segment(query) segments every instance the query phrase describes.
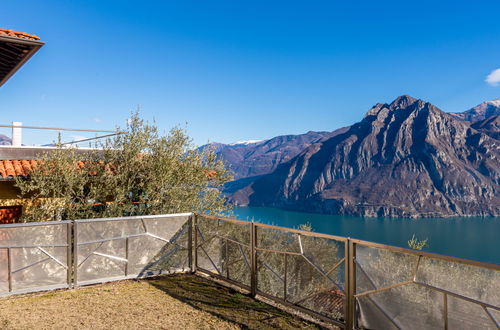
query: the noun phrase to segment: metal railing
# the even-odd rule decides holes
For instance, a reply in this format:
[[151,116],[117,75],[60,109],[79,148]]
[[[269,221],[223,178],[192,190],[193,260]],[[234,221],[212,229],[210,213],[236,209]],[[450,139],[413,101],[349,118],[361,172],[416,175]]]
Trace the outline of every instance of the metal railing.
[[348,238],[237,220],[196,214],[194,222],[194,267],[196,271],[210,275],[238,286],[254,296],[267,298],[343,328],[392,329],[500,329],[500,265],[480,262]]
[[78,220],[74,221],[74,239],[73,246],[74,264],[73,285],[78,286],[124,279],[150,277],[167,273],[191,271],[191,246],[190,241],[191,213],[180,214],[96,219]]
[[149,277],[167,273],[183,272],[192,270],[191,213],[182,214],[80,220],[0,225],[0,296],[72,287],[125,279]]
[[71,264],[71,249],[70,238],[72,221],[60,221],[58,222],[48,222],[24,224],[12,224],[0,225],[0,295],[32,292],[63,288],[69,288],[70,284]]
[[345,329],[361,328],[372,329],[498,329],[500,316],[500,265],[462,259],[342,237],[212,216],[186,213],[182,214],[19,224],[0,225],[0,295],[6,295],[72,287],[110,281],[189,271],[206,274],[235,285],[257,298],[267,298]]

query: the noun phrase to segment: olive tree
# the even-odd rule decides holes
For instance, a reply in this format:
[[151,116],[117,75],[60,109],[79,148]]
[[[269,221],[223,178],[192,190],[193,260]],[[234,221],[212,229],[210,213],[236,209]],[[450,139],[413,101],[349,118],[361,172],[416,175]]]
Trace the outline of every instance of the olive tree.
[[67,148],[60,144],[54,151],[46,153],[40,158],[35,169],[31,171],[28,178],[16,178],[16,184],[20,190],[20,197],[24,202],[24,212],[21,220],[25,222],[68,219],[108,217],[185,212],[194,212],[216,214],[227,214],[231,207],[219,191],[223,184],[232,179],[231,175],[212,150],[197,150],[183,128],[175,127],[167,134],[162,135],[155,124],[150,124],[139,117],[138,113],[134,113],[124,129],[125,133],[114,136],[97,145],[94,150],[84,152],[75,148]]

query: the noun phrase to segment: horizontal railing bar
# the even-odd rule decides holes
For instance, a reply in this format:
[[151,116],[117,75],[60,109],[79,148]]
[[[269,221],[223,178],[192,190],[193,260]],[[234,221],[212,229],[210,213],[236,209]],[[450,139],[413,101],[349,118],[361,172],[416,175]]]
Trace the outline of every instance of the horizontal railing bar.
[[353,296],[357,298],[365,296],[378,293],[395,288],[406,285],[414,283],[414,282],[410,280],[411,281],[405,281],[401,282],[388,286],[373,290],[366,291],[358,294],[356,294]]
[[202,214],[196,214],[197,217],[211,220],[222,221],[227,222],[241,224],[246,225],[250,225],[253,223],[252,222],[241,220],[235,219],[219,216],[208,215]]
[[55,290],[60,289],[68,289],[69,285],[66,283],[62,284],[47,285],[38,287],[16,290],[14,290],[10,292],[0,292],[0,297],[10,296],[22,294],[38,292]]
[[358,244],[364,246],[382,249],[397,252],[419,256],[421,256],[448,261],[459,263],[467,265],[480,267],[500,271],[500,264],[495,264],[462,258],[444,255],[424,251],[405,248],[394,246],[378,243],[356,239],[350,239],[353,243]]
[[279,251],[280,250],[267,249],[263,248],[255,247],[255,250],[260,251],[273,253],[286,254],[291,255],[302,256],[302,254],[297,252]]
[[349,238],[345,237],[327,234],[313,232],[296,229],[277,226],[265,224],[257,223],[256,222],[254,226],[263,228],[274,229],[287,232],[299,234],[305,236],[330,239],[341,242],[345,242]]
[[473,303],[486,307],[500,311],[500,307],[496,306],[467,297],[453,292],[448,290],[439,288],[428,284],[417,281],[414,281],[415,284],[429,288],[455,297]]
[[17,246],[0,246],[0,249],[11,249],[15,248],[18,249],[27,248],[32,249],[36,249],[40,247],[44,248],[44,247],[48,248],[49,247],[56,247],[54,248],[61,247],[67,247],[70,245],[66,244],[54,244],[50,245],[35,245]]
[[18,128],[31,129],[46,130],[67,131],[89,132],[113,133],[120,134],[125,134],[128,133],[124,131],[102,130],[85,129],[73,128],[65,128],[49,127],[33,126],[19,125],[21,126],[13,125],[5,125],[1,124],[0,127],[7,128]]
[[82,219],[74,220],[74,222],[79,223],[98,222],[117,221],[136,220],[147,219],[164,218],[179,217],[186,216],[190,216],[194,213],[179,213],[175,214],[155,215],[143,215],[139,216],[123,217],[104,218],[86,219]]
[[6,224],[2,224],[0,225],[0,229],[9,228],[27,227],[42,226],[52,226],[65,224],[73,222],[70,220],[65,220],[63,221],[56,221],[36,222],[16,223]]

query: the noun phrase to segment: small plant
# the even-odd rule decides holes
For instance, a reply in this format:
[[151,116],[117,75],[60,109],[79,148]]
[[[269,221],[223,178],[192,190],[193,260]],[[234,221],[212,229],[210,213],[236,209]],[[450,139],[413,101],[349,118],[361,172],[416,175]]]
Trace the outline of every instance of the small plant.
[[425,249],[423,248],[428,247],[428,239],[423,240],[419,240],[414,233],[412,237],[407,243],[408,245],[411,249],[420,250]]
[[313,228],[311,223],[309,222],[305,222],[307,223],[302,224],[301,223],[298,227],[298,229],[305,231],[313,231]]

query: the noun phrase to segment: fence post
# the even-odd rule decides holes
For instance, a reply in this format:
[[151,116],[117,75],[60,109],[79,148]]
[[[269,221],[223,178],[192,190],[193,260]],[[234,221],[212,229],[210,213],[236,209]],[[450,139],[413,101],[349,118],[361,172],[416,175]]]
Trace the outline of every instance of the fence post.
[[69,289],[73,288],[73,252],[72,254],[73,246],[72,244],[73,240],[73,221],[67,223],[67,277],[67,281],[68,287]]
[[9,248],[7,248],[7,258],[8,276],[8,288],[9,292],[12,292],[12,262],[11,249]]
[[344,315],[346,322],[346,329],[352,329],[351,323],[350,310],[350,302],[351,298],[349,294],[350,288],[350,255],[349,250],[350,246],[348,237],[344,244],[344,266],[345,266],[344,270],[345,296]]
[[189,218],[188,223],[188,264],[190,272],[193,272],[193,236],[192,238],[193,233],[192,229],[193,225],[193,221],[194,213],[192,213]]
[[73,241],[72,239],[73,245],[73,281],[72,286],[74,287],[78,285],[78,241],[77,237],[78,231],[78,223],[74,221],[73,222]]
[[[193,237],[194,243],[194,257],[193,255],[194,260],[192,262],[192,271],[194,274],[197,270],[198,264],[198,228],[197,230],[198,223],[197,216],[194,212],[192,216],[191,227],[191,233],[190,237],[193,236]],[[191,249],[193,244],[190,243]],[[194,235],[193,235],[193,231],[194,231]]]
[[346,279],[346,329],[354,329],[356,321],[355,299],[354,295],[356,290],[356,272],[355,263],[356,249],[356,245],[349,237],[347,240],[347,273],[348,275]]
[[128,235],[125,239],[125,258],[126,260],[124,273],[126,278],[129,274],[129,239]]
[[251,236],[251,296],[254,297],[256,296],[257,288],[257,267],[256,242],[257,238],[256,227],[254,223],[252,221],[251,226],[250,234]]

